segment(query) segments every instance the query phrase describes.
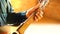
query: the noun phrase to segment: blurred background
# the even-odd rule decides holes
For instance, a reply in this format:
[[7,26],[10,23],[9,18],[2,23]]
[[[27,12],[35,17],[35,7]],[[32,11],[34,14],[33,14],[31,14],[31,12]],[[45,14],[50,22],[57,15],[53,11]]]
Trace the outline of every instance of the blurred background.
[[[45,9],[43,10],[44,11],[44,15],[43,18],[37,22],[30,22],[34,20],[32,18],[31,21],[27,23],[27,25],[25,24],[23,27],[21,27],[19,31],[21,32],[21,34],[25,33],[24,34],[60,34],[60,0],[49,0],[49,2]],[[22,12],[22,11],[28,10],[30,8],[34,6],[38,3],[38,0],[10,0],[10,2],[13,8],[14,8],[14,11],[15,13]],[[2,29],[5,29],[5,31],[7,31],[7,32],[12,32],[16,30],[17,27],[14,27],[14,26],[4,26]],[[28,24],[28,23],[32,23],[32,24]],[[8,28],[6,29],[6,27]],[[28,27],[27,29],[26,27]],[[8,29],[8,30],[7,30]]]
[[[58,20],[60,21],[60,0],[49,0],[49,3],[44,10],[44,15],[47,17]],[[11,4],[14,9],[15,12],[17,13],[28,9],[34,6],[38,3],[38,0],[10,0]]]
[[[57,26],[57,29],[53,30],[54,28],[56,28],[55,25],[51,25],[51,24],[56,24],[56,25],[59,25],[60,24],[60,0],[49,0],[49,2],[45,9],[43,10],[44,11],[44,15],[43,18],[39,22],[34,22],[34,24],[37,24],[36,27],[35,27],[35,25],[32,25],[32,26],[30,25],[27,29],[26,31],[29,32],[28,34],[30,33],[32,34],[31,32],[34,32],[34,34],[36,34],[40,28],[40,27],[38,27],[40,25],[40,26],[44,26],[41,28],[42,30],[40,32],[42,31],[44,33],[46,31],[46,34],[49,34],[49,33],[47,33],[47,32],[51,32],[50,34],[52,34],[52,33],[55,34],[56,31],[57,31],[57,29],[59,30],[58,28],[58,26]],[[38,0],[11,0],[12,7],[14,8],[15,12],[20,12],[20,11],[23,11],[28,9],[34,6],[38,3]],[[22,32],[23,29],[23,32],[25,27],[23,27],[20,29],[21,31]],[[50,25],[47,25],[47,26],[44,25],[41,25],[41,24],[50,24]],[[47,30],[47,27],[49,29],[50,26],[52,30]],[[29,29],[31,28],[32,29],[32,31],[30,32],[30,30]],[[36,30],[36,28],[38,29],[37,31],[35,31]],[[28,26],[27,24],[26,26]],[[44,30],[44,29],[46,29]],[[30,21],[31,22],[31,21]],[[39,25],[38,25],[39,24]],[[38,25],[38,26],[37,26]],[[31,26],[31,27],[30,26]],[[51,26],[52,26],[52,27]],[[60,26],[59,26],[60,27]],[[35,27],[35,28],[34,28]],[[45,27],[46,27],[46,28]],[[33,29],[32,29],[33,28]],[[27,30],[28,30],[28,31]],[[47,30],[47,31],[46,30]],[[35,32],[34,31],[35,31]],[[52,31],[52,32],[51,32]],[[54,32],[55,31],[55,32]],[[58,31],[59,32],[59,31]],[[36,33],[35,32],[36,32]]]

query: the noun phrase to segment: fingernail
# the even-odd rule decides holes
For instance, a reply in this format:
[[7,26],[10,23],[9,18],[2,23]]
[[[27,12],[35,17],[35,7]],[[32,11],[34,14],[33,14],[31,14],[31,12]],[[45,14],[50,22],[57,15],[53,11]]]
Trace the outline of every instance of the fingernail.
[[41,14],[43,14],[43,11],[41,11]]
[[44,15],[40,14],[41,17],[44,17],[42,16]]

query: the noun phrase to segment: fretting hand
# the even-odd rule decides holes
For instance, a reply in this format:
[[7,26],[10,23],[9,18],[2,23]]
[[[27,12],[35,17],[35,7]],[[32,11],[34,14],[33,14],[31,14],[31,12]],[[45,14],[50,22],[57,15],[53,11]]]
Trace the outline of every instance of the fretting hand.
[[43,16],[43,12],[39,9],[38,9],[40,5],[40,3],[39,3],[32,8],[28,10],[27,11],[26,16],[29,17],[32,13],[36,11],[34,18],[35,22],[36,21],[40,20]]

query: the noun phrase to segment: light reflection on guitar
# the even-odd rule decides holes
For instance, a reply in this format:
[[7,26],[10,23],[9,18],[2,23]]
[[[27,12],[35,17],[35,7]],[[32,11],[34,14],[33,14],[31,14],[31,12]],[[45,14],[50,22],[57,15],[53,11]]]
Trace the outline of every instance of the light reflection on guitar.
[[[33,17],[31,17],[31,19],[28,20],[27,24],[23,25],[18,31],[18,32],[20,32],[21,34],[24,34],[24,32],[26,30],[26,27],[29,25],[29,23],[33,23],[33,22],[35,23],[41,24],[41,23],[44,24],[44,23],[47,24],[48,23],[48,24],[51,24],[51,23],[53,24],[59,24],[60,22],[57,20],[49,18],[47,16],[44,16],[39,22],[34,22]],[[4,26],[4,27],[2,27],[0,29],[2,29],[5,30],[5,32],[7,32],[8,34],[11,34],[11,32],[15,32],[17,28],[17,27],[14,26]],[[56,1],[53,0],[50,2],[53,3],[53,5],[52,6],[54,5],[54,3],[56,4],[55,2],[56,2],[57,0]],[[46,8],[48,10],[48,8]],[[51,7],[51,4],[50,4]],[[52,7],[53,8],[53,7]],[[52,10],[51,10],[52,11]],[[52,23],[53,22],[53,23]],[[6,33],[5,34],[6,34]]]

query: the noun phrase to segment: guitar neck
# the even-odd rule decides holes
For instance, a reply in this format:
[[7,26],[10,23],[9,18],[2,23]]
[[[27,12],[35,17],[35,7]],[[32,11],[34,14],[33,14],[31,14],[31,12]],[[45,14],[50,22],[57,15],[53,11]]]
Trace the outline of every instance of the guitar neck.
[[29,25],[34,22],[34,19],[33,19],[35,11],[27,20],[20,25],[18,27],[17,31],[20,33],[24,33],[24,32]]

